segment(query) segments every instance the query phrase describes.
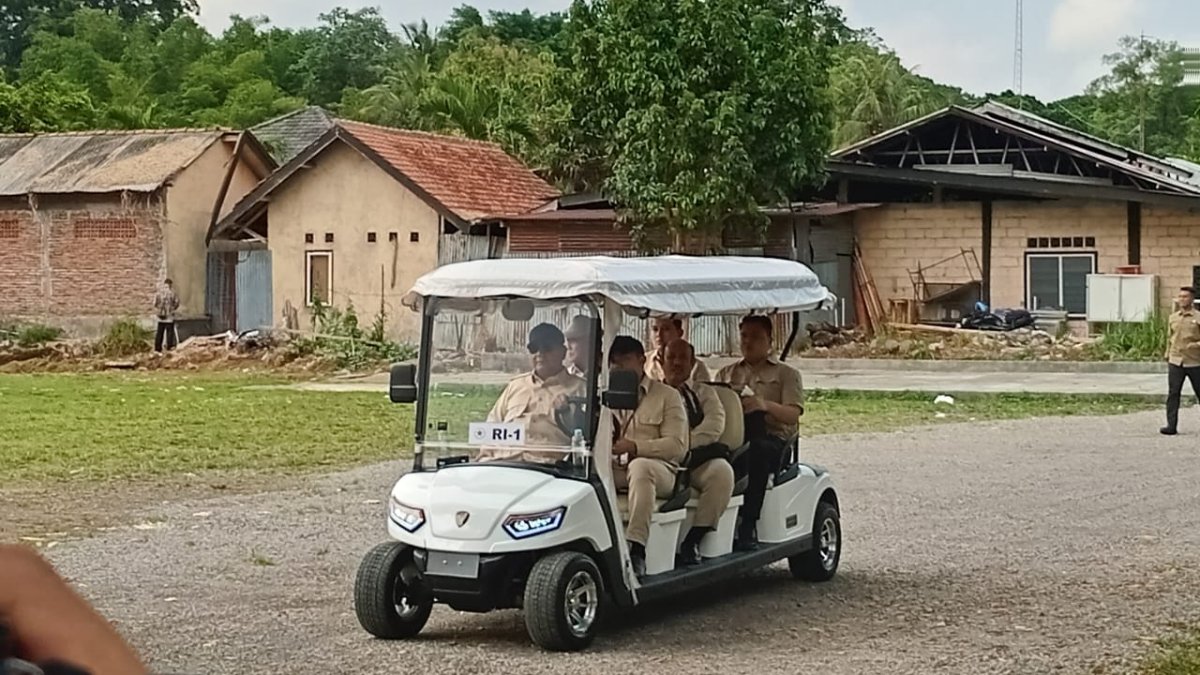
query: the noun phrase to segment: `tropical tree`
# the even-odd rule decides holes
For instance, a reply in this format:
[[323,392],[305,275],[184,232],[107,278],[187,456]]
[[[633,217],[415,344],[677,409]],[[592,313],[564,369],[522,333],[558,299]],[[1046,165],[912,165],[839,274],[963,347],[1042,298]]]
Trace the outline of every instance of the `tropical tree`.
[[950,102],[944,94],[940,96],[930,85],[905,68],[896,54],[880,46],[854,40],[837,49],[835,65],[830,74],[830,87],[837,123],[835,145],[842,146],[876,134],[935,111]]

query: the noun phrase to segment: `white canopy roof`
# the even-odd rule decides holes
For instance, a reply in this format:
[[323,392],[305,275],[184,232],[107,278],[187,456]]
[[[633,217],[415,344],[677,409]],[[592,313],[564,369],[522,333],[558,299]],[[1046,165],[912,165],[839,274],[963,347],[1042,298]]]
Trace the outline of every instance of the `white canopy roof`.
[[653,314],[699,315],[805,311],[832,306],[835,299],[810,268],[798,262],[772,258],[723,256],[701,257],[672,255],[639,258],[591,257],[540,259],[499,259],[472,261],[442,266],[418,279],[410,293],[420,297],[483,298],[514,296],[542,300],[566,299],[584,296],[604,296],[631,310],[647,311]]

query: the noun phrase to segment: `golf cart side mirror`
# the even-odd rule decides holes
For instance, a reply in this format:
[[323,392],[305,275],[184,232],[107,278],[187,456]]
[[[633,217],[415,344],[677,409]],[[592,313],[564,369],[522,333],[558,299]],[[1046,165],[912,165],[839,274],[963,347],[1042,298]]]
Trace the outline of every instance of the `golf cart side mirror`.
[[390,372],[389,389],[390,400],[394,403],[415,403],[417,399],[416,372],[416,365],[408,363],[393,364]]
[[636,410],[638,405],[640,374],[634,371],[624,370],[614,370],[610,372],[608,387],[604,395],[604,403],[610,410]]

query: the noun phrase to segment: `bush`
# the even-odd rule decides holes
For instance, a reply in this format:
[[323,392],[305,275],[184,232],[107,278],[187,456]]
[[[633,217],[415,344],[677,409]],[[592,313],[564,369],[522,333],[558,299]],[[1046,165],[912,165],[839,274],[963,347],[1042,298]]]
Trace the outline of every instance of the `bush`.
[[62,336],[64,332],[61,328],[40,324],[30,324],[17,327],[16,334],[16,340],[19,345],[23,347],[30,347],[40,345],[57,340]]
[[1101,329],[1101,338],[1090,346],[1095,357],[1107,360],[1154,361],[1164,358],[1169,333],[1167,317],[1156,311],[1147,322],[1129,322],[1107,324]]
[[132,319],[123,319],[113,324],[97,345],[98,352],[107,357],[126,357],[145,352],[151,348],[152,332],[144,328]]
[[387,363],[406,360],[416,357],[416,349],[410,345],[395,342],[386,338],[386,313],[381,311],[374,319],[366,332],[360,327],[357,313],[351,303],[344,311],[334,306],[316,303],[312,310],[313,314],[312,329],[316,336],[303,338],[293,341],[291,345],[293,355],[299,356],[316,354],[330,358],[341,368],[359,370]]

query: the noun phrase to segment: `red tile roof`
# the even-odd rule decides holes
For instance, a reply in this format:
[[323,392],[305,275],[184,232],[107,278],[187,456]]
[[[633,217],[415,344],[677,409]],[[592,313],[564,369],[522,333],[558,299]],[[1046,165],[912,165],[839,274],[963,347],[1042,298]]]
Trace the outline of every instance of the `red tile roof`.
[[429,133],[396,129],[338,119],[337,124],[453,213],[467,221],[498,213],[525,213],[558,196],[558,192],[519,161],[508,154],[497,144]]

